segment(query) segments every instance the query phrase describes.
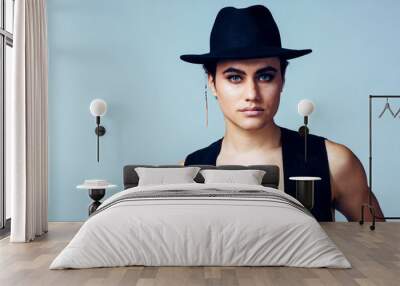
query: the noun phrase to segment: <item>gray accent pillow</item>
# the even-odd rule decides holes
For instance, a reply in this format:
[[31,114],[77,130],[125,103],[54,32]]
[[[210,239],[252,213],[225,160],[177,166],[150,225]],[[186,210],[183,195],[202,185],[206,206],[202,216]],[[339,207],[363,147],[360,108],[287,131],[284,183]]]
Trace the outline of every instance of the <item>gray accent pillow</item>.
[[193,167],[173,168],[162,168],[136,167],[135,170],[139,177],[138,186],[153,185],[174,184],[196,183],[194,179],[201,168],[197,167]]
[[204,170],[200,170],[200,174],[204,177],[205,183],[231,183],[244,184],[257,185],[261,185],[264,176],[266,172],[262,170],[227,170],[209,169]]

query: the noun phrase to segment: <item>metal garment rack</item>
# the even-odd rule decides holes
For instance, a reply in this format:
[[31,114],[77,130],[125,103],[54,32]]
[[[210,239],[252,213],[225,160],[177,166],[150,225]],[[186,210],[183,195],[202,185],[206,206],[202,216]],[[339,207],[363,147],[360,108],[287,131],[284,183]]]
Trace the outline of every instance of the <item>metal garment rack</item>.
[[400,217],[384,217],[376,216],[374,207],[371,202],[372,200],[372,144],[372,100],[375,98],[381,99],[382,98],[388,99],[391,98],[400,98],[400,95],[370,95],[369,98],[369,195],[368,204],[362,204],[361,209],[361,220],[358,222],[362,225],[364,222],[364,209],[367,208],[369,209],[372,216],[373,217],[372,224],[370,227],[371,231],[375,229],[375,222],[377,218],[380,219],[400,219]]

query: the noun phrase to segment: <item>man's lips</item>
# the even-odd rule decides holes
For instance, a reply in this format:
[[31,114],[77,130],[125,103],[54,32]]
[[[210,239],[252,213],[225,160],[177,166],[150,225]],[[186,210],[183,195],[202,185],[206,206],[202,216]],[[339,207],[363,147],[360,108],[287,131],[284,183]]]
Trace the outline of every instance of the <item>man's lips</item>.
[[245,116],[250,117],[255,117],[261,115],[264,111],[264,109],[260,107],[255,107],[249,108],[251,107],[248,107],[244,108],[238,110],[243,113],[244,113]]

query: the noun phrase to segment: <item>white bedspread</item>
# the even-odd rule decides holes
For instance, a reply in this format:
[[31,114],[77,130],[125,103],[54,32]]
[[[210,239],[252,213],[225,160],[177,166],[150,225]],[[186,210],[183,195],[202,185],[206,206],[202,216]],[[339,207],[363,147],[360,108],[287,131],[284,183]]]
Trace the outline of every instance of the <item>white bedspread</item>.
[[[351,268],[350,264],[313,217],[308,213],[303,211],[300,203],[290,196],[276,189],[261,186],[230,184],[192,184],[148,186],[135,187],[116,194],[109,198],[99,207],[98,211],[85,222],[72,240],[50,265],[50,269],[104,267],[133,265],[160,266],[216,265],[221,266],[281,266]],[[182,196],[150,198],[128,198],[139,194],[136,192],[177,190],[207,193],[208,189],[231,192],[236,191],[262,191],[271,198],[239,196],[211,197]]]

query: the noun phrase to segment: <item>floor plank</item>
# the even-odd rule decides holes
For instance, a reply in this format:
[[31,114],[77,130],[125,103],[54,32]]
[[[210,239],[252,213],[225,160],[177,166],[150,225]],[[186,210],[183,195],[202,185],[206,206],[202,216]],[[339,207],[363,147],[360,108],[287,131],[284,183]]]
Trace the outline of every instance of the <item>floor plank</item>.
[[92,285],[178,286],[183,285],[207,286],[224,285],[234,286],[297,285],[313,286],[326,285],[384,286],[400,285],[400,226],[400,222],[377,223],[376,231],[370,231],[368,225],[361,226],[357,223],[338,222],[332,223],[321,223],[322,227],[343,252],[352,264],[353,269],[315,269],[288,267],[145,267],[141,266],[74,270],[56,270],[52,271],[48,269],[51,262],[66,245],[83,224],[78,222],[59,223],[51,222],[49,226],[49,232],[31,243],[10,243],[8,238],[0,240],[0,285],[4,286],[29,285],[83,285],[87,286]]

